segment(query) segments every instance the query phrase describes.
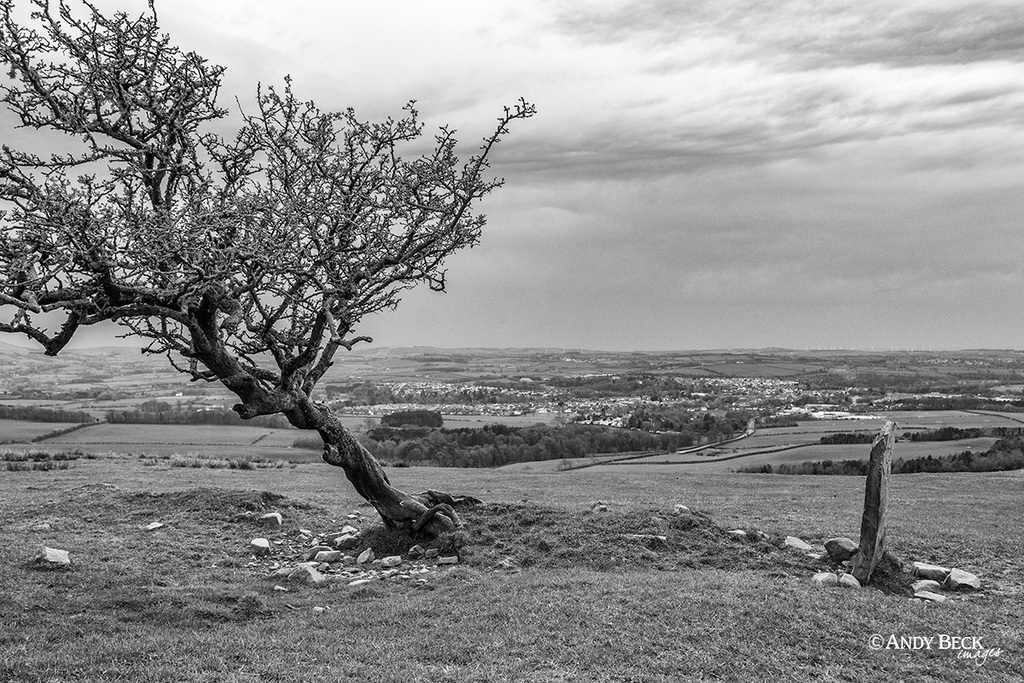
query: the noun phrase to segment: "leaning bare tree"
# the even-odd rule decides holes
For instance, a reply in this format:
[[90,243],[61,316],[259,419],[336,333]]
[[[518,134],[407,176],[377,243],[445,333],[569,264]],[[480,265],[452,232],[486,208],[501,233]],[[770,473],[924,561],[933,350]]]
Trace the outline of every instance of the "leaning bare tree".
[[205,130],[228,113],[216,104],[223,69],[173,45],[159,29],[154,6],[139,17],[105,16],[86,2],[81,12],[35,0],[30,22],[15,20],[13,0],[0,0],[0,57],[10,74],[0,93],[24,128],[63,133],[68,151],[47,155],[3,145],[0,163],[0,331],[27,335],[54,356],[85,326],[111,321],[142,341],[146,353],[165,355],[174,367],[194,380],[220,382],[241,400],[233,409],[243,418],[281,413],[297,428],[316,430],[324,441],[324,461],[342,468],[357,492],[374,506],[387,525],[440,534],[460,524],[447,495],[434,492],[410,495],[392,486],[382,467],[325,405],[310,398],[339,351],[369,340],[355,331],[364,316],[397,306],[401,292],[423,282],[435,290],[445,290],[445,258],[477,243],[485,218],[472,210],[478,200],[502,184],[486,177],[489,153],[513,120],[529,118],[535,109],[525,101],[505,110],[494,131],[465,163],[457,159],[454,132],[441,127],[427,153],[406,160],[399,155],[424,132],[411,102],[401,116],[375,123],[360,121],[352,111],[326,112],[296,97],[287,78],[282,89],[258,88],[252,112],[242,112],[237,134],[229,140]]

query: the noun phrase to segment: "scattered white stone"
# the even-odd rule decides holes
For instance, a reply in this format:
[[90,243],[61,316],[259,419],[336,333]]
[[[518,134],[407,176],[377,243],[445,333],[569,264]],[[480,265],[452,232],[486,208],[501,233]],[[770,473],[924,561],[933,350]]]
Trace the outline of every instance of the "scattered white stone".
[[746,531],[742,529],[734,529],[727,532],[730,535],[737,538],[746,537],[747,535]]
[[35,524],[31,526],[31,530],[36,531],[50,531],[52,528],[50,524],[46,522],[41,522]]
[[951,590],[973,589],[977,590],[981,588],[981,582],[980,578],[973,574],[953,567],[950,571],[944,583],[944,587]]
[[823,559],[824,555],[820,553],[808,552],[804,554],[810,558],[814,560],[819,560]]
[[950,573],[950,569],[921,562],[912,562],[912,571],[913,575],[923,578],[943,582]]
[[608,512],[608,507],[603,504],[597,504],[591,508],[591,512],[599,513]]
[[829,572],[819,572],[812,577],[812,581],[824,585],[838,584],[838,577],[836,574]]
[[943,595],[928,591],[916,591],[914,597],[921,600],[941,603],[947,600],[947,597]]
[[263,514],[260,519],[261,523],[270,526],[281,526],[283,523],[283,519],[281,514],[277,512]]
[[623,537],[630,540],[657,545],[662,545],[667,544],[667,537],[662,535],[644,534],[623,534]]
[[311,530],[299,528],[299,534],[302,536],[308,537],[312,537],[313,536],[313,532]]
[[804,552],[812,551],[813,547],[798,537],[792,536],[787,536],[784,542],[785,546],[791,547]]
[[439,556],[436,562],[440,565],[453,565],[459,563],[459,558],[456,556]]
[[360,514],[356,512],[357,513],[348,514],[346,517],[351,520],[355,520],[359,519],[360,515]]
[[686,505],[680,504],[676,504],[674,507],[674,513],[678,515],[690,512],[690,509]]
[[389,556],[382,559],[381,562],[382,566],[389,568],[395,567],[401,564],[402,560],[401,556],[396,555],[394,556]]
[[36,562],[49,566],[70,566],[72,562],[68,551],[43,546],[35,558]]
[[838,577],[838,584],[841,585],[854,588],[860,588],[861,584],[858,579],[851,574],[847,573],[844,573]]
[[251,553],[256,556],[262,556],[269,555],[271,551],[271,546],[269,541],[265,538],[253,538],[249,544]]
[[358,535],[348,534],[344,534],[333,539],[333,546],[339,550],[347,550],[355,548],[360,542]]
[[363,578],[364,579],[357,579],[352,581],[347,584],[348,586],[353,587],[360,586],[368,583],[372,580]]
[[858,545],[853,540],[846,537],[836,537],[826,541],[824,545],[826,551],[833,562],[839,563],[851,559],[858,549]]
[[290,590],[289,589],[283,586],[279,585],[275,585],[273,588],[274,591],[283,592],[287,592]]
[[332,563],[341,561],[343,555],[341,551],[335,550],[327,550],[325,551],[321,551],[316,554],[313,559],[315,562],[322,563]]
[[314,606],[311,611],[315,614],[321,614],[325,612],[327,608],[320,606]]
[[351,525],[347,525],[342,528],[341,533],[343,534],[356,535],[360,533],[359,529]]
[[357,564],[364,564],[369,563],[374,561],[374,554],[372,548],[366,548],[357,558]]
[[941,585],[937,581],[929,579],[921,579],[912,584],[911,588],[914,593],[925,591],[936,592],[942,589]]
[[157,529],[161,528],[165,525],[160,522],[152,522],[145,527],[145,531],[153,531]]

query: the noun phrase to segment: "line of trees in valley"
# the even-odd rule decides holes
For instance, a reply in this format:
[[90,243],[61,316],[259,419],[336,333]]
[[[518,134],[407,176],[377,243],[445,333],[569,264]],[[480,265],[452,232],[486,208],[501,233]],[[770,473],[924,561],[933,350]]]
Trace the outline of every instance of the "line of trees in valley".
[[[959,472],[986,472],[1024,469],[1024,436],[1019,434],[1001,439],[987,451],[979,453],[968,450],[958,453],[940,456],[931,455],[909,459],[897,458],[892,461],[892,474]],[[825,460],[812,462],[769,464],[740,468],[735,471],[740,473],[810,475],[843,475],[866,476],[869,460]]]
[[167,410],[155,410],[149,409],[108,411],[105,415],[105,420],[112,424],[164,424],[187,425],[225,425],[248,426],[278,429],[291,429],[290,425],[285,417],[281,415],[258,416],[244,421],[232,410],[224,408],[217,408],[206,410],[185,410],[172,408]]
[[515,463],[581,457],[596,453],[612,453],[649,450],[671,450],[693,445],[693,435],[688,433],[654,433],[598,426],[569,424],[563,427],[541,425],[517,427],[495,424],[478,429],[466,428],[432,430],[425,434],[418,430],[399,430],[379,428],[365,433],[363,443],[374,456],[385,462],[427,464],[445,467],[495,467]]
[[[478,428],[439,429],[424,427],[395,428],[381,425],[360,435],[361,442],[379,460],[396,465],[415,464],[448,467],[496,467],[514,463],[585,457],[600,453],[619,453],[639,451],[669,451],[687,447],[714,437],[731,435],[727,419],[708,415],[708,420],[697,420],[691,427],[678,431],[656,433],[647,431],[594,425],[572,424],[561,426],[539,424],[522,427],[494,424]],[[321,441],[314,437],[299,437],[293,446],[315,449],[323,448]]]
[[981,428],[959,428],[947,426],[934,430],[906,433],[902,436],[908,440],[914,442],[932,442],[953,441],[983,437],[1001,437],[1018,436],[1024,433],[1024,428],[1003,427]]
[[33,421],[38,422],[75,422],[80,423],[97,421],[90,414],[85,412],[29,406],[16,406],[0,405],[0,419]]

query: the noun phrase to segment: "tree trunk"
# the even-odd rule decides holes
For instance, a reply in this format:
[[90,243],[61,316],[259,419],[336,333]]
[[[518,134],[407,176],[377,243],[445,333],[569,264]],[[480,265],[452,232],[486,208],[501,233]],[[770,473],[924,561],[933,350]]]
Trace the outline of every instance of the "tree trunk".
[[295,426],[317,430],[324,442],[323,460],[329,464],[342,468],[358,494],[372,504],[388,528],[399,528],[433,537],[454,531],[463,524],[454,507],[480,503],[478,499],[470,497],[455,497],[445,493],[432,490],[412,495],[393,486],[381,465],[358,441],[328,407],[307,400],[302,401],[297,411],[286,411],[286,415]]

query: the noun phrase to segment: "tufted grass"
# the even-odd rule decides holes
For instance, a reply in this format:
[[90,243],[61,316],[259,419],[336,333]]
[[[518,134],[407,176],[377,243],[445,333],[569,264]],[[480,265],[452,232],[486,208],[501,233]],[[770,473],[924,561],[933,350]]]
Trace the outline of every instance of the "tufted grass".
[[[833,535],[855,536],[862,491],[851,478],[817,477],[806,483],[773,476],[620,477],[575,471],[546,477],[409,469],[391,474],[405,488],[444,488],[485,498],[486,504],[464,513],[468,527],[460,536],[462,564],[430,575],[426,585],[381,580],[353,590],[342,581],[278,592],[266,577],[271,563],[294,561],[308,543],[298,530],[330,531],[346,524],[354,511],[379,554],[400,552],[415,540],[384,530],[327,466],[245,472],[144,465],[136,459],[85,461],[68,471],[0,473],[0,669],[0,681],[681,681],[1016,680],[1022,675],[1021,580],[1024,570],[1019,493],[1023,479],[1012,474],[914,475],[913,482],[893,481],[891,543],[900,558],[932,560],[976,572],[987,582],[985,591],[940,605],[912,602],[898,582],[885,590],[821,588],[808,578],[829,565],[783,547],[780,539],[792,533],[816,544]],[[867,637],[874,635],[973,635],[1004,652],[979,666],[948,651],[870,650]],[[75,563],[70,570],[41,570],[29,561],[42,544],[69,550]],[[279,542],[268,560],[251,559],[245,545],[258,534]],[[282,512],[285,525],[271,530],[257,524],[258,515],[269,510]],[[690,515],[672,515],[675,502],[690,504]],[[726,533],[739,526],[751,532],[740,541]],[[143,530],[151,520],[165,523],[157,532]],[[591,511],[598,499],[609,511]]]

